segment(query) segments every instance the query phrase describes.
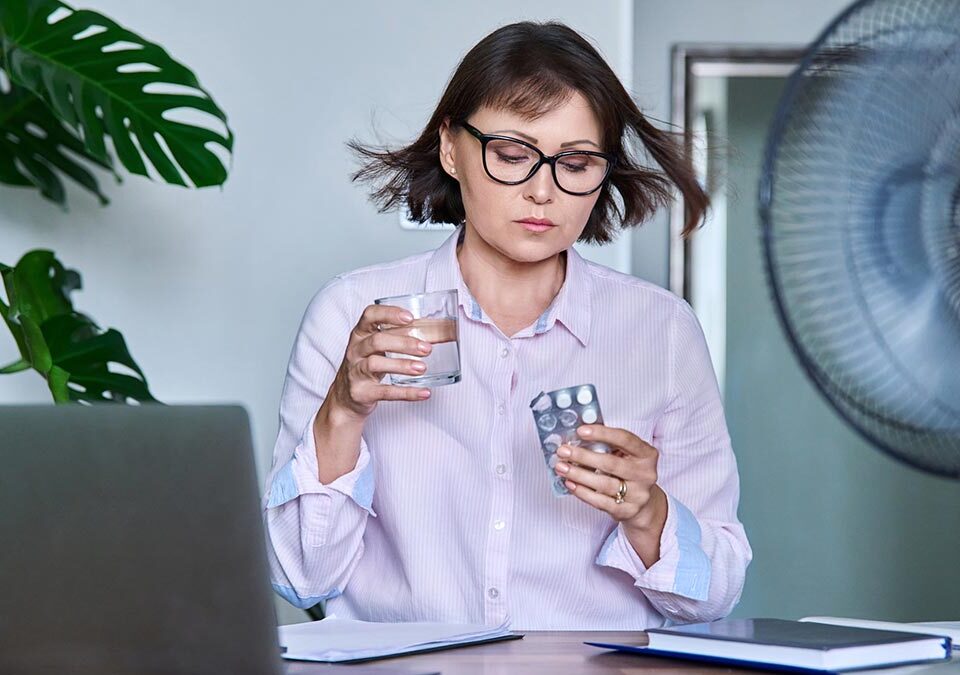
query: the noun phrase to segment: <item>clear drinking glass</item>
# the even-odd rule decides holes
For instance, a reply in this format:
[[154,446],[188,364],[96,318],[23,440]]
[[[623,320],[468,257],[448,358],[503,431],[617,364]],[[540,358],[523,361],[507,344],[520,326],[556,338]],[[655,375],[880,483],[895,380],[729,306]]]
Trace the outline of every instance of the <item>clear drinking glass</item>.
[[414,376],[391,373],[387,375],[387,382],[396,385],[429,387],[456,383],[461,379],[458,324],[458,294],[456,289],[382,298],[374,300],[375,304],[399,307],[408,310],[415,319],[409,324],[401,326],[382,324],[378,327],[382,331],[418,338],[434,345],[431,353],[423,357],[406,354],[386,352],[387,357],[419,360],[426,365],[426,371],[421,375]]

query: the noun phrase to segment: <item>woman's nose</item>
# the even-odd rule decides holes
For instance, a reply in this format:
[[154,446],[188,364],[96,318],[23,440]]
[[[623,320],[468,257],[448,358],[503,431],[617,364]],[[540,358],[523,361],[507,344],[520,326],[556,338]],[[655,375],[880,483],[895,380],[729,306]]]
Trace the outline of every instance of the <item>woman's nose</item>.
[[551,166],[545,162],[538,169],[535,174],[524,183],[526,196],[532,199],[537,203],[542,203],[551,201],[556,187],[552,174]]

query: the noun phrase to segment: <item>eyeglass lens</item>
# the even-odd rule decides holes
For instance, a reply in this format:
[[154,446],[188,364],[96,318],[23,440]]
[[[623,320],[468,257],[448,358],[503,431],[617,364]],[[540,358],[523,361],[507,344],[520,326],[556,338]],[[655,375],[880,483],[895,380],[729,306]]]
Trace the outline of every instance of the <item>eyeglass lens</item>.
[[[491,139],[487,144],[485,157],[487,170],[494,179],[507,182],[522,181],[528,177],[539,159],[538,154],[531,148],[519,143],[498,139]],[[556,178],[559,185],[565,190],[572,192],[589,192],[598,187],[606,176],[608,163],[605,158],[587,154],[571,154],[559,158],[556,163]]]

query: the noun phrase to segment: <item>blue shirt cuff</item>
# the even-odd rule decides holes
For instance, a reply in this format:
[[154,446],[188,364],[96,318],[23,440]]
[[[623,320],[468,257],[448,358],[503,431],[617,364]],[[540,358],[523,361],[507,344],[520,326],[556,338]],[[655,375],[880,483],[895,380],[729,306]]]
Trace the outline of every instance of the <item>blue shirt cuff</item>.
[[318,604],[318,603],[332,599],[341,595],[342,593],[339,589],[335,589],[325,594],[316,596],[300,596],[293,588],[274,583],[272,585],[274,591],[291,604],[301,609],[308,609]]
[[701,546],[701,531],[698,521],[686,506],[668,494],[668,514],[660,542],[660,559],[649,568],[645,566],[624,532],[622,525],[615,527],[603,544],[596,559],[596,564],[619,569],[633,576],[637,587],[666,592],[700,601],[707,600],[712,572],[710,561]]
[[675,507],[677,517],[676,538],[679,551],[675,575],[673,593],[698,600],[707,600],[711,576],[711,567],[710,560],[701,546],[701,529],[698,521],[685,505],[674,499],[669,506]]
[[291,459],[275,475],[272,482],[267,507],[272,508],[279,506],[298,497],[300,494],[293,471],[293,459]]
[[377,517],[372,506],[375,484],[375,473],[373,463],[365,442],[361,437],[360,450],[356,466],[349,472],[326,484],[319,482],[319,470],[313,438],[313,420],[311,419],[291,459],[277,471],[272,480],[266,506],[273,509],[306,494],[326,494],[332,496],[337,493],[348,497],[371,515]]

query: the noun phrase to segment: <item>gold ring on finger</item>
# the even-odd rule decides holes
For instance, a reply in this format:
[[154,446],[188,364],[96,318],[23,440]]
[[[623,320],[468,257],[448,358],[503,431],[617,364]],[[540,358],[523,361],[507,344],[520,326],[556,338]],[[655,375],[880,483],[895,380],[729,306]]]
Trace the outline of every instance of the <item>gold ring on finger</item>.
[[618,490],[615,496],[615,504],[622,504],[627,493],[627,482],[621,479]]

